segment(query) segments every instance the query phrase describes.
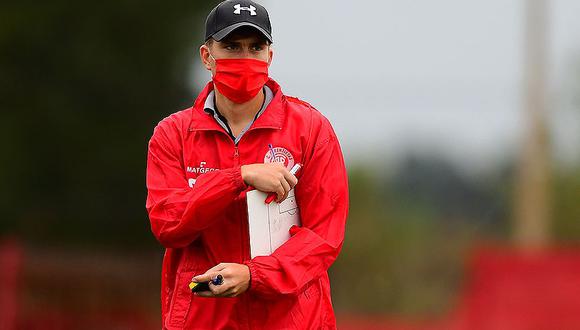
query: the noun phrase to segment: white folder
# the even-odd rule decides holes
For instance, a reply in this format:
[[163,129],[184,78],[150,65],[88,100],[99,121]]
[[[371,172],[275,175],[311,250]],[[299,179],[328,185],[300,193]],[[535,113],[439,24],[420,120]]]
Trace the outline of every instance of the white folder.
[[266,193],[256,190],[249,191],[247,194],[247,202],[249,227],[251,258],[258,256],[266,256],[271,254],[279,247],[290,238],[289,230],[292,225],[301,226],[299,211],[293,188],[289,193],[287,198],[281,203],[272,202],[265,205]]

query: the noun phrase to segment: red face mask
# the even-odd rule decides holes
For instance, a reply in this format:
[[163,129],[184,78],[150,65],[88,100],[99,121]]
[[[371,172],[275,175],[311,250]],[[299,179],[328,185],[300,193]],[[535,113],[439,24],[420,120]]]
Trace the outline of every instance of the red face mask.
[[222,94],[230,100],[236,103],[244,103],[255,97],[263,87],[268,80],[268,67],[269,63],[261,60],[253,59],[239,59],[215,59],[216,67],[216,71],[213,80],[215,86],[219,91]]

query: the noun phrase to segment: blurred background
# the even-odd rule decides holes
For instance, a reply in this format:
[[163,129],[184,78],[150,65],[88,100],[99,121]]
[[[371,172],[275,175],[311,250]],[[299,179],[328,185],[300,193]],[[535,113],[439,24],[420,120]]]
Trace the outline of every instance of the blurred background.
[[[272,19],[275,53],[270,75],[280,83],[285,93],[309,101],[331,120],[343,147],[349,172],[351,205],[344,246],[339,258],[330,270],[334,305],[340,329],[580,329],[580,135],[580,2],[572,0],[390,1],[272,1],[263,1]],[[0,6],[0,329],[158,329],[160,323],[159,288],[163,247],[152,237],[145,208],[145,167],[147,143],[155,125],[165,116],[190,106],[210,75],[199,65],[198,48],[202,42],[205,16],[218,1],[101,1],[97,3],[54,1],[44,3],[8,0]]]

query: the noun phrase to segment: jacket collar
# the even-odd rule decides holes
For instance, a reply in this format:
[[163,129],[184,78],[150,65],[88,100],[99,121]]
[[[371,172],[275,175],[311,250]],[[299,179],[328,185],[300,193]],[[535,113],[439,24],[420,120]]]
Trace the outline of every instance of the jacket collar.
[[[283,125],[285,108],[284,96],[278,83],[277,84],[271,77],[266,84],[272,91],[274,95],[272,100],[261,115],[256,120],[252,125],[251,129],[258,128],[264,128],[281,129]],[[214,86],[212,82],[210,81],[198,96],[191,110],[191,120],[189,126],[189,131],[200,130],[217,130],[222,131],[223,129],[216,121],[213,117],[204,111],[204,105],[209,93],[213,90]]]

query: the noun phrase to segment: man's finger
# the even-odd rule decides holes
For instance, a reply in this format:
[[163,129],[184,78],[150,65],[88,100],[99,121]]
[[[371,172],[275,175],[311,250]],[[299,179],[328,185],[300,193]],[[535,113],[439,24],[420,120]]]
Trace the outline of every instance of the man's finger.
[[212,293],[216,296],[224,296],[225,292],[229,291],[231,288],[225,284],[219,285],[215,285],[211,283],[210,282],[209,286]]
[[[212,277],[208,277],[205,275],[212,274],[214,275],[212,276],[218,276],[217,272],[218,272],[224,269],[228,266],[228,263],[221,263],[209,269],[203,274],[197,275],[192,278],[192,281],[197,282],[205,282],[209,281]],[[202,277],[203,275],[203,279],[201,279]]]
[[276,188],[277,200],[278,201],[284,196],[285,192],[283,185],[280,183],[278,187]]
[[284,190],[284,194],[280,200],[279,199],[278,203],[282,201],[287,198],[289,192],[291,188],[288,182],[284,179],[281,182],[283,186]]
[[210,283],[209,286],[210,290],[208,291],[204,291],[196,292],[196,296],[197,295],[201,297],[227,297],[231,295],[230,291],[231,292],[232,288],[225,286],[221,285],[217,286]]
[[284,173],[286,181],[290,184],[291,190],[297,184],[298,180],[295,175],[291,174],[289,171]]
[[210,281],[211,277],[213,273],[210,274],[206,273],[204,274],[198,275],[193,277],[192,280],[194,282],[198,283],[202,282],[206,282]]
[[194,276],[192,279],[192,281],[197,283],[202,282],[207,282],[216,277],[219,273],[214,271],[212,272],[209,271],[205,273],[200,275]]

